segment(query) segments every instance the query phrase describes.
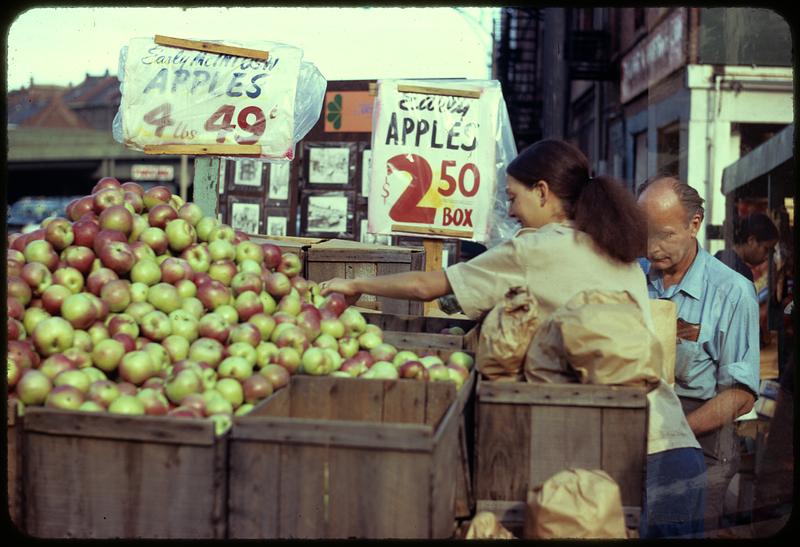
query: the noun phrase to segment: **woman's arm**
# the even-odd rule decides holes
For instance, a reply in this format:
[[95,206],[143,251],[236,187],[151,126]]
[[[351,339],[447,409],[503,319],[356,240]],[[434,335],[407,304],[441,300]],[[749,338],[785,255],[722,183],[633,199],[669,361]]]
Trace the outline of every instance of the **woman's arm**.
[[451,293],[452,289],[446,276],[443,271],[429,272],[412,271],[402,273],[353,279],[334,278],[320,284],[320,294],[324,296],[333,292],[338,292],[344,295],[351,304],[358,300],[362,293],[377,296],[392,298],[429,301]]

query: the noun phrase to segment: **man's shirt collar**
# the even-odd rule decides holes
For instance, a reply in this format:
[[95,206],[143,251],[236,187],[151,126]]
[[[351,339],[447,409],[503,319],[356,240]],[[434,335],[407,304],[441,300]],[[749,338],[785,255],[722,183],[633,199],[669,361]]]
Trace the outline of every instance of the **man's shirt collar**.
[[[707,262],[711,256],[696,241],[697,249],[697,253],[691,265],[680,282],[673,287],[670,287],[672,294],[681,291],[699,301],[702,297],[705,284],[704,282]],[[663,282],[660,273],[649,267],[648,275],[648,282],[662,294],[666,292],[663,286]]]

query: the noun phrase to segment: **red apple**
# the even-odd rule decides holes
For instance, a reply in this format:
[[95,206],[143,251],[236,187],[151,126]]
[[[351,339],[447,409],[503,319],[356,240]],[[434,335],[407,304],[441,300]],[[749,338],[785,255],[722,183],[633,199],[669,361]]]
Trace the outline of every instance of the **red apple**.
[[21,274],[21,278],[28,284],[32,291],[32,295],[38,297],[42,295],[44,291],[52,284],[52,275],[49,269],[43,264],[36,262],[24,264]]
[[19,276],[13,275],[15,276],[9,275],[7,279],[7,295],[14,298],[24,307],[28,305],[31,300],[33,295],[32,291],[32,287],[26,280]]
[[92,189],[91,193],[95,194],[107,188],[116,189],[120,188],[121,186],[120,182],[114,177],[107,176],[101,178],[95,185]]
[[285,274],[278,272],[272,272],[267,278],[265,282],[265,290],[273,297],[279,298],[289,294],[292,288],[290,280]]
[[161,276],[161,281],[167,283],[175,285],[178,282],[182,280],[190,280],[193,278],[194,272],[188,261],[181,258],[173,257],[168,257],[160,264]]
[[62,251],[61,256],[62,258],[69,267],[74,268],[84,275],[86,275],[90,272],[94,259],[97,257],[91,248],[84,246],[71,245]]
[[343,295],[339,293],[330,293],[319,306],[320,311],[327,310],[333,313],[338,318],[348,306],[346,301]]
[[110,281],[120,279],[116,272],[106,267],[101,267],[101,268],[89,274],[86,280],[86,288],[93,294],[99,297],[101,293],[102,287]]
[[143,231],[139,236],[139,240],[145,243],[154,251],[156,255],[162,255],[167,250],[169,242],[166,234],[163,229],[152,226]]
[[165,204],[169,202],[172,196],[170,189],[164,186],[156,186],[145,191],[143,198],[145,206],[148,210],[152,210],[157,204]]
[[45,240],[49,242],[55,250],[60,251],[64,249],[73,243],[75,237],[71,222],[66,219],[60,218],[55,218],[49,223],[45,229]]
[[277,267],[277,271],[284,274],[288,277],[293,277],[299,275],[302,268],[302,264],[298,255],[292,252],[282,253],[281,261]]
[[127,208],[122,205],[114,205],[102,211],[99,216],[100,226],[101,230],[111,230],[120,232],[128,236],[132,231],[134,223],[134,219],[133,215]]
[[122,183],[120,187],[123,191],[127,192],[131,192],[136,194],[143,198],[145,192],[144,188],[139,184],[135,182],[129,181],[128,182]]
[[160,203],[149,209],[148,216],[148,221],[151,227],[156,227],[164,230],[169,222],[178,218],[178,213],[173,207],[165,203]]
[[73,245],[80,247],[88,247],[93,250],[94,246],[94,242],[100,230],[99,224],[96,224],[89,219],[81,219],[73,224],[72,228],[73,230],[74,238]]
[[281,249],[276,245],[269,243],[262,243],[261,245],[263,253],[263,263],[265,267],[270,270],[277,268],[281,261]]
[[128,243],[117,241],[109,241],[100,249],[98,254],[103,266],[110,269],[119,275],[129,272],[133,266],[135,261],[135,257]]
[[58,255],[51,244],[45,240],[33,240],[26,245],[23,253],[27,263],[43,263],[51,272],[56,268],[59,260]]
[[105,210],[116,205],[123,205],[124,201],[124,192],[119,188],[113,188],[109,187],[100,190],[93,194],[94,198],[93,205],[93,210],[95,214],[100,215]]
[[[63,301],[70,295],[74,294],[70,289],[62,285],[52,284],[43,293],[41,298],[44,310],[48,312],[51,315],[59,315]],[[9,300],[17,300],[14,298],[10,297]]]
[[115,230],[101,229],[95,236],[91,245],[93,250],[98,257],[101,257],[101,250],[107,244],[111,242],[127,243],[127,236],[122,232]]

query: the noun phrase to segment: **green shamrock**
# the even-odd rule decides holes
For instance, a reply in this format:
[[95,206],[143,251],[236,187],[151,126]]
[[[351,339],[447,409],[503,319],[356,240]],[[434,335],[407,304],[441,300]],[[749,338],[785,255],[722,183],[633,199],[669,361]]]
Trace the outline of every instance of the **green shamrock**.
[[333,127],[338,130],[341,126],[342,98],[341,94],[335,94],[333,101],[328,103],[327,106],[328,111],[327,116],[327,120],[333,123]]

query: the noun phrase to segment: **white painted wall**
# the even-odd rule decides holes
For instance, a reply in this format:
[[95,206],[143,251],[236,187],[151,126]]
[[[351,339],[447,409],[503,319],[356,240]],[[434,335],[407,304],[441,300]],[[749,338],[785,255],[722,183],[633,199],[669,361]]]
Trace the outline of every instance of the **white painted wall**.
[[698,238],[706,249],[713,254],[724,247],[724,240],[706,240],[705,224],[722,224],[725,216],[725,197],[721,190],[722,170],[739,159],[739,134],[730,130],[733,123],[789,123],[793,122],[793,72],[791,68],[726,66],[722,74],[715,76],[711,65],[687,65],[687,87],[691,90],[687,174],[688,181],[706,201],[706,219]]

